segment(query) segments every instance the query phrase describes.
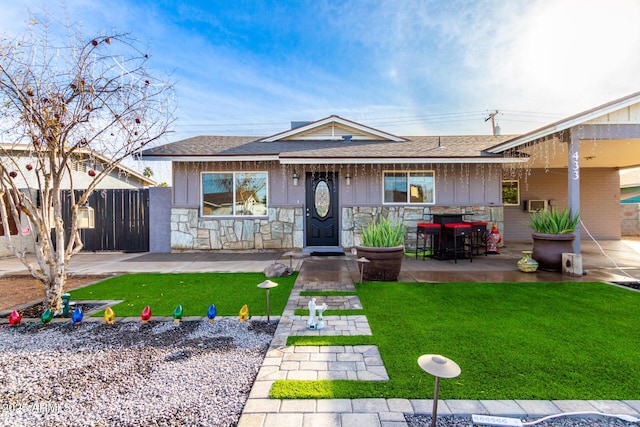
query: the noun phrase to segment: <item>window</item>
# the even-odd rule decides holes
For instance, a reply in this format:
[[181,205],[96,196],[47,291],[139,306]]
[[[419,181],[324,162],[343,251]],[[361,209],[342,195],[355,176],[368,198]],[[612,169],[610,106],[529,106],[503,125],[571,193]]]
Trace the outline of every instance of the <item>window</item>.
[[504,205],[520,205],[519,184],[519,180],[502,180],[502,200]]
[[203,216],[258,216],[267,214],[267,172],[223,172],[221,173],[202,173],[202,202],[201,207]]
[[435,180],[433,171],[420,171],[418,172],[384,172],[383,176],[384,186],[384,203],[423,204],[435,203]]

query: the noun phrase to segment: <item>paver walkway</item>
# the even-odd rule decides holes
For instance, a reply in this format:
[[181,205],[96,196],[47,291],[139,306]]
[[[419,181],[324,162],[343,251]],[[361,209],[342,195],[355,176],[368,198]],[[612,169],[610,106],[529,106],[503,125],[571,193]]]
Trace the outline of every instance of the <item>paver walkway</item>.
[[[279,323],[270,348],[259,371],[239,422],[238,427],[305,427],[309,426],[338,427],[406,427],[405,414],[420,414],[431,415],[434,400],[424,399],[269,399],[269,392],[275,380],[324,380],[341,379],[371,381],[388,381],[388,375],[376,346],[286,346],[287,337],[293,335],[372,335],[366,316],[324,316],[325,328],[318,330],[309,330],[306,326],[308,316],[295,315],[295,309],[308,309],[308,303],[313,296],[300,296],[301,291],[355,291],[352,278],[358,275],[355,261],[338,257],[329,259],[312,257],[305,260]],[[640,401],[547,401],[513,400],[492,401],[484,400],[439,400],[438,405],[438,416],[464,416],[469,418],[473,414],[521,418],[536,418],[564,412],[598,412],[630,415],[640,418]],[[315,296],[317,306],[327,302],[329,309],[361,309],[360,300],[354,296],[327,297]]]

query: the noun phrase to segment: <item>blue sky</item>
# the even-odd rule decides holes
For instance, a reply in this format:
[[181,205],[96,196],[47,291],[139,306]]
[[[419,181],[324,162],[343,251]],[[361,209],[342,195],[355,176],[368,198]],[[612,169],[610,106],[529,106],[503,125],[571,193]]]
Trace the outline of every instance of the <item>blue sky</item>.
[[82,27],[87,37],[112,31],[129,32],[150,49],[153,69],[161,73],[171,73],[176,82],[178,113],[175,131],[166,142],[200,134],[267,135],[288,129],[290,121],[315,120],[334,114],[401,135],[491,134],[491,124],[484,120],[491,111],[498,110],[497,121],[503,134],[525,132],[608,101],[640,90],[640,24],[640,3],[636,0],[559,0],[459,1],[455,0],[269,1],[213,0],[209,1],[93,0],[42,1],[36,0],[1,0],[0,32],[11,35],[21,31],[27,18],[27,7],[38,16],[46,10],[54,19],[69,20]]

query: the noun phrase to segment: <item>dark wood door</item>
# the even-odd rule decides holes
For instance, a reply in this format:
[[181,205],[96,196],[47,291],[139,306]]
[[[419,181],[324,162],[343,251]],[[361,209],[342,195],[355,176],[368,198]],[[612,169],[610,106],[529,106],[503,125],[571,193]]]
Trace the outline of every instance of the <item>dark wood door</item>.
[[338,181],[337,173],[331,172],[323,172],[319,173],[306,173],[306,246],[339,246],[338,231],[339,229],[338,224],[339,217],[338,204]]

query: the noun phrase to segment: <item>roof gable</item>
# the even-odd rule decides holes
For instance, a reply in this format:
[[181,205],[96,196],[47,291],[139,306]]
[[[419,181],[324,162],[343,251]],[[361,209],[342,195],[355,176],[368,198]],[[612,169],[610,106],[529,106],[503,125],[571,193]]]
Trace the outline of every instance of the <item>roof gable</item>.
[[404,138],[373,128],[351,121],[335,115],[297,127],[259,140],[261,142],[266,142],[304,140],[319,140],[323,141],[338,140],[374,140],[399,142],[406,141]]

